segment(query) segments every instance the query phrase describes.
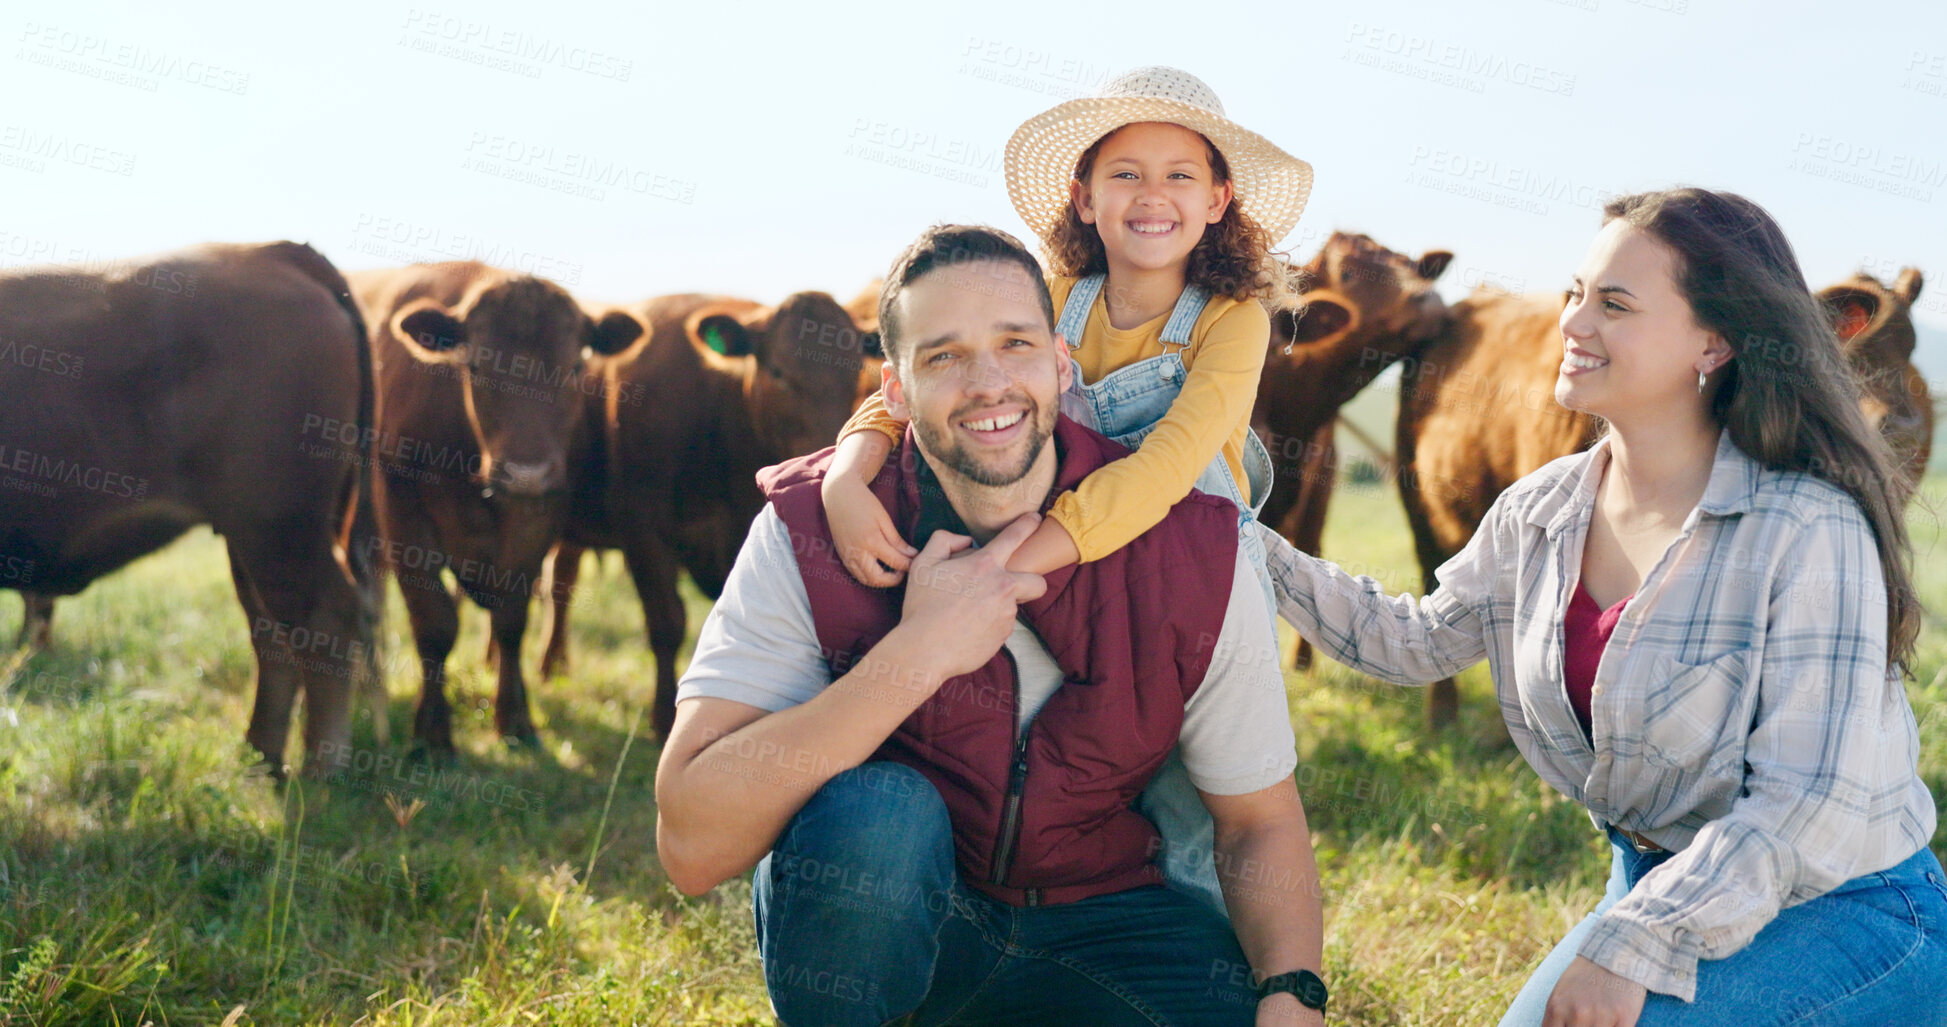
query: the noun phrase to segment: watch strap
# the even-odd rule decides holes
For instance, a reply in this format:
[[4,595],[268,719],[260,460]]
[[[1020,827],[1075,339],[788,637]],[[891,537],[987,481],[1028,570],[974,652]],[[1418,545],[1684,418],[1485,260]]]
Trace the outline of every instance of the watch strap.
[[1303,1006],[1323,1012],[1326,1007],[1329,994],[1323,980],[1311,970],[1303,969],[1269,976],[1258,987],[1259,999],[1278,993],[1289,993],[1295,996]]

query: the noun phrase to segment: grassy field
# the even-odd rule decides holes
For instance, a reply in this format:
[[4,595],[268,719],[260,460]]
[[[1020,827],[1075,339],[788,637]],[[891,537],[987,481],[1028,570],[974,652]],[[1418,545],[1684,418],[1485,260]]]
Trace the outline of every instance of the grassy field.
[[[197,1024],[770,1024],[749,922],[747,882],[689,901],[667,887],[654,856],[653,743],[633,738],[652,674],[633,593],[617,565],[584,575],[572,674],[534,689],[545,752],[510,752],[493,741],[483,615],[471,614],[454,661],[460,767],[435,777],[399,766],[418,685],[396,592],[389,612],[391,745],[361,756],[363,778],[331,787],[294,785],[281,795],[252,773],[241,738],[250,702],[251,657],[218,542],[200,532],[59,606],[54,651],[0,664],[0,1025]],[[1491,1024],[1548,946],[1595,902],[1608,861],[1584,813],[1540,784],[1494,722],[1483,667],[1466,675],[1461,729],[1435,738],[1422,727],[1421,696],[1327,665],[1287,680],[1301,751],[1300,777],[1328,890],[1328,966],[1336,1024]],[[1396,498],[1385,488],[1341,489],[1325,553],[1379,568],[1399,590],[1419,581]],[[1910,693],[1923,727],[1925,775],[1937,795],[1947,795],[1947,627],[1930,617]],[[1916,506],[1912,518],[1926,603],[1947,612],[1947,560],[1935,515]],[[0,631],[11,641],[19,603],[0,598]],[[1926,502],[1947,513],[1947,480],[1933,478]],[[690,592],[693,632],[708,604]]]

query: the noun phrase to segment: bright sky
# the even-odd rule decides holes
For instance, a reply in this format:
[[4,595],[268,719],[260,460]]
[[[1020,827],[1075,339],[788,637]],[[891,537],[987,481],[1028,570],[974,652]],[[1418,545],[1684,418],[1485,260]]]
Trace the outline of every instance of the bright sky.
[[[1484,4],[1409,2],[883,4],[873,13],[795,3],[470,3],[466,7],[369,0],[297,5],[27,2],[0,16],[0,264],[100,262],[204,240],[305,239],[347,269],[471,255],[548,275],[593,299],[623,300],[696,289],[771,300],[812,287],[848,298],[928,222],[987,221],[1026,234],[1006,201],[1000,148],[1017,123],[1134,65],[1176,64],[1207,80],[1235,119],[1316,165],[1317,189],[1289,248],[1303,260],[1332,228],[1364,231],[1399,251],[1454,250],[1443,291],[1455,298],[1484,280],[1522,291],[1560,289],[1596,230],[1603,195],[1685,182],[1745,192],[1780,218],[1816,288],[1866,265],[1887,279],[1908,263],[1931,274],[1916,315],[1937,340],[1947,335],[1947,5],[1918,0],[1872,6],[1747,0],[1498,0]],[[1938,395],[1947,392],[1947,341],[1932,341],[1920,360]]]

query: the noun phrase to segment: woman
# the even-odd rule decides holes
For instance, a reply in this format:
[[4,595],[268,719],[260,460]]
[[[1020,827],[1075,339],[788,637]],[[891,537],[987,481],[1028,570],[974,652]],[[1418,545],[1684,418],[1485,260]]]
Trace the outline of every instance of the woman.
[[1603,418],[1609,431],[1590,451],[1554,461],[1502,493],[1465,549],[1437,571],[1441,587],[1428,598],[1387,597],[1375,582],[1271,543],[1283,616],[1348,666],[1401,683],[1438,680],[1486,657],[1513,741],[1546,781],[1586,807],[1615,848],[1606,898],[1542,963],[1502,1023],[1556,1027],[1692,1024],[1947,1024],[1947,878],[1926,845],[1935,827],[1935,804],[1916,772],[1918,730],[1900,681],[1920,626],[1903,523],[1904,485],[1858,412],[1846,363],[1780,229],[1760,207],[1736,195],[1684,188],[1617,199],[1567,295],[1557,401]]

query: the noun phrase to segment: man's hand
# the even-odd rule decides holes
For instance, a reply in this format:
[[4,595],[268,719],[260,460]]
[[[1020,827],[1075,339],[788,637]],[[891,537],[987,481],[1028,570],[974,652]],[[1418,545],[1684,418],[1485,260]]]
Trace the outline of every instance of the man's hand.
[[1578,955],[1558,981],[1547,1003],[1543,1027],[1635,1027],[1647,997],[1647,989]]
[[1008,572],[1006,562],[1041,521],[1037,514],[1026,514],[1005,528],[984,547],[974,550],[969,537],[938,530],[913,560],[898,630],[921,647],[941,680],[976,670],[994,656],[1013,630],[1020,604],[1040,597],[1046,590],[1045,580],[1038,574]]
[[1286,993],[1277,993],[1261,999],[1257,1007],[1255,1023],[1259,1027],[1324,1027],[1324,1012],[1306,1007],[1293,995]]

